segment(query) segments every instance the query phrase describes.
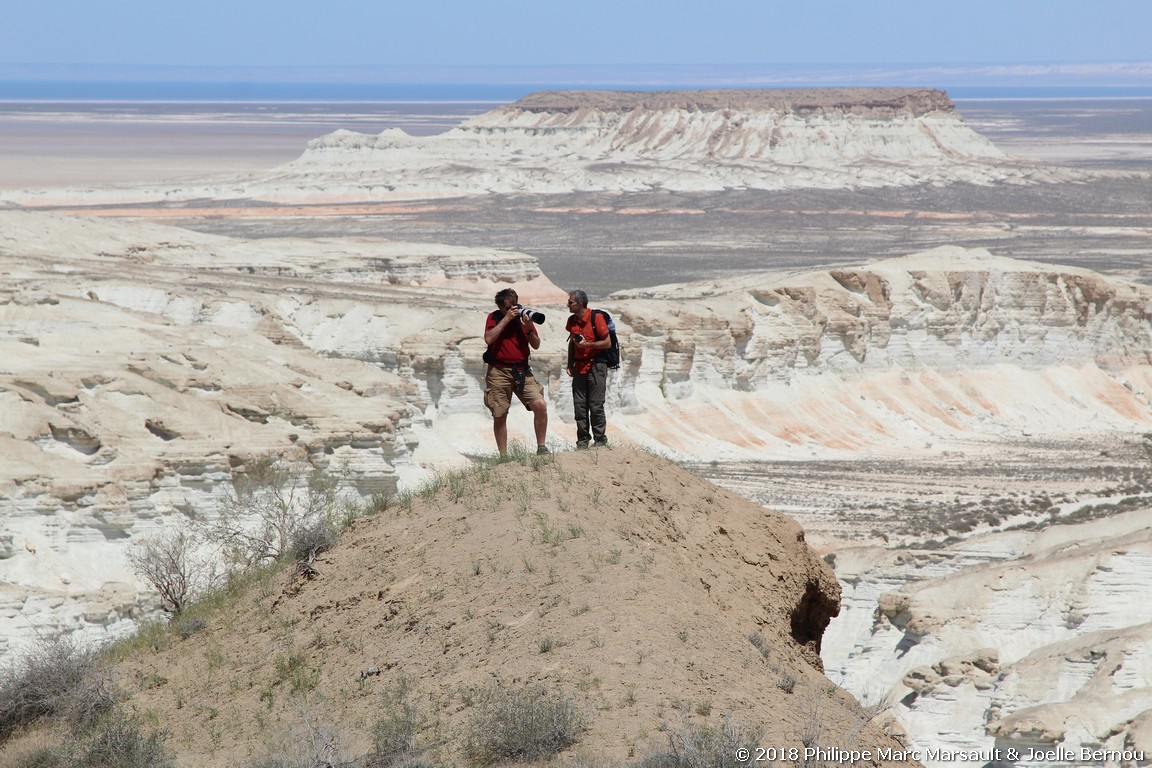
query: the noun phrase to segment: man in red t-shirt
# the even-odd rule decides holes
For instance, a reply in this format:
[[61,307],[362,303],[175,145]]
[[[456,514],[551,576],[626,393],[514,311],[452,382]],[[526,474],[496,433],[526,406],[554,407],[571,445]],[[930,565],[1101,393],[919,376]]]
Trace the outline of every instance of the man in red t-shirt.
[[493,432],[500,455],[507,455],[507,418],[513,392],[532,414],[538,454],[549,453],[546,444],[548,413],[543,388],[533,375],[528,361],[531,349],[539,349],[540,338],[535,324],[529,315],[518,310],[518,294],[509,288],[496,293],[495,300],[498,309],[488,315],[483,337],[488,349],[484,359],[489,364],[486,372],[484,403],[493,415]]
[[607,362],[597,359],[598,352],[609,348],[612,344],[607,323],[602,313],[594,313],[588,307],[587,294],[582,290],[573,290],[568,295],[568,307],[572,314],[567,321],[566,328],[570,335],[570,364],[567,371],[572,378],[574,413],[577,429],[577,449],[588,449],[593,438],[596,445],[607,445],[605,404],[608,372]]

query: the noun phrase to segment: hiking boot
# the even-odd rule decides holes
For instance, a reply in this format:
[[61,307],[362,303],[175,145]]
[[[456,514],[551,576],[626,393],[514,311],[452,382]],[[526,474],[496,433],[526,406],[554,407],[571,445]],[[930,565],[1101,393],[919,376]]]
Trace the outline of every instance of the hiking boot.
[[580,440],[582,441],[577,441],[576,446],[577,450],[587,450],[591,447],[589,441],[585,440]]
[[540,445],[537,450],[537,454],[540,455],[549,454],[550,450],[544,445]]
[[603,447],[608,447],[608,439],[605,437],[597,437],[594,442],[596,446]]

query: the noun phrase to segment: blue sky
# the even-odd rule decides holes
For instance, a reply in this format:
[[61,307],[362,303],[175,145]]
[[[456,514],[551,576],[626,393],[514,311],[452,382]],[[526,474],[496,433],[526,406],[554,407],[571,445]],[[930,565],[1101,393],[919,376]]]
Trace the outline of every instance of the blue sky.
[[287,67],[444,73],[470,68],[496,72],[526,68],[565,70],[653,67],[747,70],[766,64],[867,66],[1116,62],[1152,62],[1152,0],[711,0],[332,0],[198,0],[189,3],[160,0],[59,0],[14,2],[0,16],[0,65],[100,65],[152,69],[205,66],[231,68]]

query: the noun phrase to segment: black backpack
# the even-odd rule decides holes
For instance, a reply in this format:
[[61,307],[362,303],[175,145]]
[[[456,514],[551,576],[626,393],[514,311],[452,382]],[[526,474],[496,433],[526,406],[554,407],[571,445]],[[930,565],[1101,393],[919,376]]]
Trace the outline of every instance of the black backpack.
[[[593,309],[593,327],[595,330],[595,316],[598,312],[604,317],[611,341],[611,346],[598,352],[594,359],[605,362],[609,368],[618,369],[620,364],[620,350],[614,322],[610,314],[606,310]],[[569,345],[568,364],[570,369],[574,363],[574,346],[570,341]]]
[[597,359],[605,361],[609,368],[618,369],[620,364],[620,349],[614,321],[611,316],[607,311],[597,309],[593,311],[593,327],[596,312],[600,314],[604,317],[609,332],[609,336],[611,340],[611,345],[608,349],[602,350],[597,354]]

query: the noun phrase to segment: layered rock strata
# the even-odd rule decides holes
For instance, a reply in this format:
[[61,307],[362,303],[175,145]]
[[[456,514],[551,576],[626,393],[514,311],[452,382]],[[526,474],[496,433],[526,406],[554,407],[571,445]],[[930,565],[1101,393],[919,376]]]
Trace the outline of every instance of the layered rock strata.
[[[1133,510],[1077,522],[1085,504],[1065,504],[1051,511],[1048,526],[980,534],[940,550],[849,550],[836,553],[837,571],[846,588],[846,616],[829,631],[825,656],[830,676],[853,691],[883,692],[899,706],[901,721],[913,741],[925,749],[1015,750],[1019,755],[1046,753],[1071,757],[1021,761],[1022,765],[1078,765],[1082,749],[1152,753],[1152,676],[1148,674],[1147,649],[1152,641],[1152,624],[1144,604],[1152,582],[1152,537],[1146,504]],[[1126,764],[1123,760],[1109,759],[1107,765]]]
[[41,631],[126,631],[148,600],[124,560],[126,546],[160,527],[213,513],[234,469],[252,456],[277,453],[343,474],[351,491],[364,497],[425,476],[417,455],[428,407],[441,391],[437,370],[445,353],[444,327],[458,340],[461,307],[484,312],[497,288],[515,282],[528,300],[561,301],[564,295],[541,275],[534,259],[522,254],[374,241],[239,241],[144,225],[11,213],[0,215],[0,261],[9,280],[0,293],[0,611],[6,627],[2,642],[20,642]]
[[423,195],[605,191],[835,188],[965,181],[979,183],[1025,178],[1038,170],[1013,167],[993,145],[965,126],[948,97],[940,91],[887,89],[662,92],[541,92],[467,121],[448,133],[433,138],[413,138],[394,129],[372,137],[340,131],[311,142],[303,156],[268,179],[281,188],[293,182],[308,186],[325,178],[344,185],[358,173],[363,183],[378,183],[377,191]]

